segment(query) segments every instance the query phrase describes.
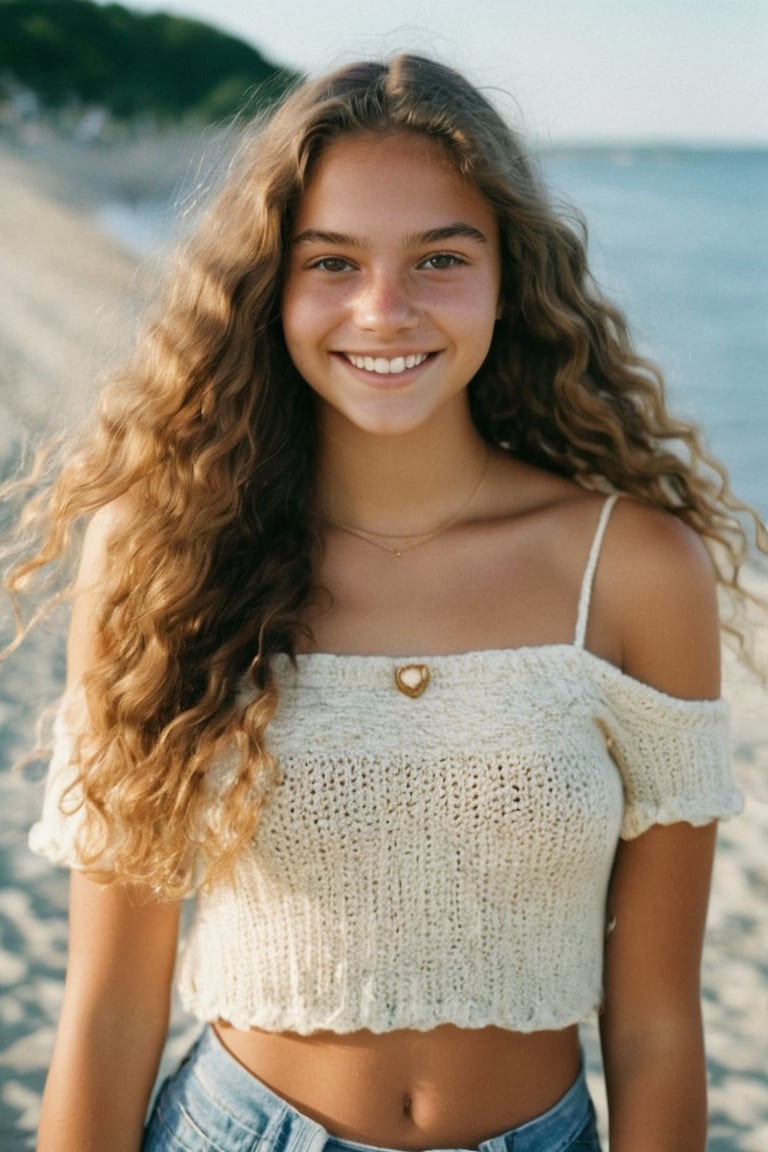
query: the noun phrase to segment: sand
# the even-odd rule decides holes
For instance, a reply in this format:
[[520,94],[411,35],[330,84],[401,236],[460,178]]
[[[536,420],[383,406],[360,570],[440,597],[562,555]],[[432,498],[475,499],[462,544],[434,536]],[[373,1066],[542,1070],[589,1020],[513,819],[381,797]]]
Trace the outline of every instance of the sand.
[[[135,257],[111,240],[94,224],[94,211],[111,196],[172,195],[192,161],[188,138],[164,145],[134,146],[103,154],[54,145],[28,156],[0,144],[0,462],[24,432],[58,427],[89,406],[96,381],[130,343],[144,282]],[[31,745],[36,710],[59,692],[64,668],[61,624],[51,624],[0,670],[0,813],[0,1147],[6,1152],[33,1147],[41,1092],[61,1002],[66,950],[66,877],[26,850],[26,832],[40,805],[40,785],[10,773],[9,764]],[[768,1147],[768,722],[765,697],[729,662],[725,685],[732,700],[735,768],[748,793],[744,815],[722,827],[703,970],[711,1103],[710,1152],[760,1152]],[[197,1028],[176,1007],[164,1066],[170,1065]],[[596,1030],[584,1029],[590,1082],[604,1118]],[[158,156],[173,158],[161,166]]]

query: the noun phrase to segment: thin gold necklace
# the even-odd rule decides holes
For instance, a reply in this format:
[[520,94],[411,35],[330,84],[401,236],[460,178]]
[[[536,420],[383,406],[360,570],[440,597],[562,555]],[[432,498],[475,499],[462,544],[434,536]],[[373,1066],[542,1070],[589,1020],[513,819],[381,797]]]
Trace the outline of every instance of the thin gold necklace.
[[[328,524],[349,535],[357,537],[373,546],[385,551],[399,559],[407,552],[439,536],[455,524],[472,503],[480,491],[486,479],[490,460],[490,448],[487,447],[482,469],[479,479],[456,512],[429,532],[415,535],[371,532],[334,519],[327,519]],[[396,548],[385,541],[395,539],[409,542]]]

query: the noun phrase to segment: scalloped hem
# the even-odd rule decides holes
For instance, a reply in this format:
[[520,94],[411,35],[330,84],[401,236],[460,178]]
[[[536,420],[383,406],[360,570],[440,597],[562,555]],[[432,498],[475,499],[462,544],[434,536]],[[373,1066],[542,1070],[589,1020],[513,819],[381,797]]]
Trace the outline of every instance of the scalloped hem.
[[744,805],[742,793],[736,790],[727,794],[703,803],[701,799],[672,798],[661,804],[637,804],[626,810],[622,822],[620,834],[621,839],[630,840],[638,837],[655,825],[667,826],[677,823],[687,823],[695,827],[701,827],[714,821],[731,819],[742,812]]

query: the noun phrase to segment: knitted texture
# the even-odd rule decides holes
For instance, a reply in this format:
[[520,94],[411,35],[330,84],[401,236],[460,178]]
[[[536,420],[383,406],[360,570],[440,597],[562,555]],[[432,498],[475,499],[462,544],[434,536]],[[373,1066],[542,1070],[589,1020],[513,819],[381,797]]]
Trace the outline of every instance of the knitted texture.
[[[180,966],[179,987],[187,1008],[199,1018],[280,1031],[428,1029],[447,1022],[463,1027],[493,1025],[521,1031],[561,1028],[588,1016],[600,1003],[607,886],[618,837],[635,837],[654,823],[703,823],[738,812],[741,802],[730,776],[725,702],[677,700],[642,684],[576,645],[549,646],[409,659],[318,654],[274,660],[280,693],[278,710],[268,732],[282,775],[250,851],[239,862],[234,885],[201,894]],[[57,814],[56,797],[66,776],[68,734],[62,729],[43,819],[31,832],[31,845],[61,862],[73,866],[71,819]],[[430,683],[415,700],[397,690],[395,670],[416,661],[429,667]]]

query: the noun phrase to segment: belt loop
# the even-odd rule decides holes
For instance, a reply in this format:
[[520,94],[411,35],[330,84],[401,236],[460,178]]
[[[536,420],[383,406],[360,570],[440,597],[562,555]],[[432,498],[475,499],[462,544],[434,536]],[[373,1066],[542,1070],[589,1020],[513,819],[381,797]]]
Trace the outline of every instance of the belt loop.
[[510,1130],[490,1138],[482,1142],[478,1147],[478,1152],[514,1152],[517,1142],[514,1130]]
[[294,1125],[288,1142],[291,1152],[322,1152],[329,1139],[329,1134],[323,1126],[308,1117],[300,1115],[300,1122]]

